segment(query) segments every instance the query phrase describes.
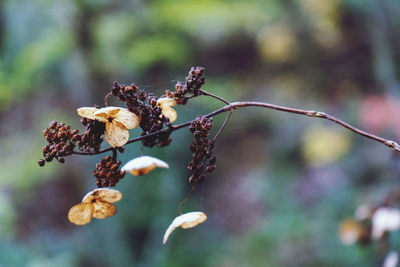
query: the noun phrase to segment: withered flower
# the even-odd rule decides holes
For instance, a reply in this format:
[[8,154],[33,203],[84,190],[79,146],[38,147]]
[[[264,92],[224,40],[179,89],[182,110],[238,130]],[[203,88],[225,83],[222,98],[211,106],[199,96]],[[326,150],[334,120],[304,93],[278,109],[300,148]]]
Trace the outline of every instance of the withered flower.
[[93,120],[97,120],[106,124],[105,131],[105,136],[108,143],[113,147],[120,147],[126,144],[129,138],[129,133],[128,129],[132,129],[137,127],[140,122],[140,117],[132,112],[126,109],[118,107],[107,107],[99,109],[91,107],[82,107],[77,110],[78,114],[83,117]]
[[159,159],[153,157],[147,156],[142,156],[131,160],[124,165],[121,169],[121,171],[123,171],[130,172],[132,175],[137,176],[143,175],[148,173],[157,167],[165,168],[169,168],[169,165],[165,162]]
[[116,206],[112,203],[117,202],[122,198],[122,194],[119,191],[107,188],[100,188],[91,191],[85,195],[81,203],[73,206],[68,213],[68,218],[70,222],[79,225],[84,225],[90,222],[93,217],[97,219],[103,219],[112,216],[116,213]]
[[177,112],[172,108],[171,107],[176,105],[176,101],[173,98],[165,97],[157,100],[157,105],[161,108],[162,112],[163,115],[168,118],[171,123],[177,120]]
[[399,229],[400,229],[400,210],[396,208],[386,207],[381,207],[376,210],[372,217],[372,237],[375,239],[380,239],[386,231],[395,231]]
[[166,231],[163,238],[163,243],[164,245],[167,241],[169,236],[176,228],[181,227],[184,229],[186,229],[194,227],[203,222],[207,219],[207,217],[205,213],[197,211],[198,212],[191,212],[184,214],[181,215],[175,218]]
[[340,224],[339,233],[339,237],[341,242],[345,245],[352,245],[366,238],[367,234],[367,229],[359,222],[353,219],[346,219]]

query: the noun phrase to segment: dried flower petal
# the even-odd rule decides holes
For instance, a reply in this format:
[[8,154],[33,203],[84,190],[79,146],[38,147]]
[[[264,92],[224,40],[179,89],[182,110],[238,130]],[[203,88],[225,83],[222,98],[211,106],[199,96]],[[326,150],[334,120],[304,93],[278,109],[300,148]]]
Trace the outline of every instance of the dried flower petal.
[[84,225],[90,222],[92,218],[94,212],[94,208],[91,203],[81,203],[76,205],[75,205],[71,208],[70,209],[68,213],[68,218],[70,222],[75,224],[78,225]]
[[147,156],[142,156],[131,160],[122,167],[121,170],[130,172],[132,175],[137,176],[143,175],[148,173],[156,167],[167,168],[169,168],[169,165],[165,162],[159,159],[153,157]]
[[118,122],[122,124],[125,128],[129,129],[133,129],[139,126],[140,122],[140,117],[134,113],[126,109],[120,109],[119,113],[116,116],[114,120],[116,122]]
[[77,109],[77,113],[82,117],[87,118],[93,120],[97,120],[101,122],[106,122],[108,121],[104,118],[96,116],[95,114],[98,110],[97,108],[91,107],[82,107]]
[[93,114],[97,117],[108,119],[108,118],[112,118],[116,117],[118,113],[119,113],[122,108],[118,107],[106,107],[99,109]]
[[345,245],[352,245],[354,244],[362,238],[366,233],[366,229],[359,222],[352,219],[346,219],[341,223],[339,231],[339,237],[341,242]]
[[399,256],[397,252],[393,251],[391,251],[386,257],[382,265],[382,267],[396,267],[399,260]]
[[185,229],[194,227],[199,224],[205,221],[207,218],[206,214],[202,212],[188,212],[190,213],[183,214],[175,218],[166,231],[164,235],[163,242],[164,245],[167,241],[169,236],[176,228],[181,227]]
[[164,97],[166,98],[161,98],[157,100],[157,105],[160,106],[163,115],[168,118],[171,123],[177,120],[177,114],[176,111],[170,106],[174,106],[176,105],[176,101],[172,98]]
[[116,207],[114,204],[106,202],[99,201],[95,201],[93,204],[94,210],[93,217],[97,219],[103,219],[112,216],[116,213]]
[[395,208],[386,207],[382,207],[378,209],[377,209],[374,214],[372,218],[372,238],[377,239],[381,238],[385,231],[394,231],[400,229],[400,210]]
[[106,141],[113,147],[121,147],[126,144],[129,139],[129,132],[124,126],[119,123],[106,123],[106,127],[105,132]]
[[82,201],[83,203],[87,202],[91,202],[94,200],[99,200],[103,202],[108,202],[112,203],[117,202],[122,199],[122,194],[117,190],[112,189],[108,188],[97,188],[87,193],[84,197]]

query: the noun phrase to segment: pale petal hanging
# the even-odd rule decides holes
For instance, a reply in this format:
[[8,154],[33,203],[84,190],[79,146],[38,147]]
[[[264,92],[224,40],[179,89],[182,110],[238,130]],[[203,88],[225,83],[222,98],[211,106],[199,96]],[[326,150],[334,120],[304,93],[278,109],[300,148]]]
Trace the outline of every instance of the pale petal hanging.
[[121,169],[122,171],[126,171],[131,173],[132,175],[136,176],[143,175],[148,173],[156,167],[167,168],[169,168],[169,165],[165,162],[156,158],[148,156],[142,156],[131,160],[124,165]]
[[138,127],[140,123],[140,117],[134,113],[126,109],[120,109],[119,113],[118,113],[114,119],[114,121],[121,123],[122,125],[128,129],[132,129]]
[[171,107],[176,105],[176,101],[172,98],[164,97],[166,98],[161,98],[157,100],[157,105],[160,106],[163,115],[168,118],[171,123],[177,120],[177,115],[176,111],[172,108]]
[[86,194],[83,199],[82,202],[92,202],[92,200],[99,200],[103,202],[109,202],[111,203],[120,201],[122,198],[122,194],[117,190],[112,189],[108,188],[99,188],[91,191]]
[[206,214],[202,212],[188,212],[190,213],[183,214],[175,218],[164,234],[163,243],[164,245],[167,241],[169,236],[177,227],[181,227],[185,229],[194,227],[199,224],[205,221],[207,218]]
[[93,204],[94,210],[93,217],[97,219],[103,219],[112,216],[116,213],[116,207],[114,204],[106,202],[103,202],[99,200],[96,200]]
[[68,213],[68,218],[70,222],[75,224],[78,225],[84,225],[90,222],[92,218],[94,212],[94,208],[91,203],[81,203],[76,205],[75,205],[71,208],[70,209]]
[[121,147],[126,144],[129,138],[129,132],[124,126],[117,122],[113,123],[106,123],[105,133],[106,141],[113,147]]
[[166,107],[162,109],[162,114],[169,119],[170,123],[172,123],[176,121],[177,117],[177,113],[174,109],[169,107]]
[[372,238],[377,239],[381,238],[385,231],[394,231],[400,229],[400,210],[396,208],[386,207],[382,207],[378,209],[377,209],[373,215],[372,220]]

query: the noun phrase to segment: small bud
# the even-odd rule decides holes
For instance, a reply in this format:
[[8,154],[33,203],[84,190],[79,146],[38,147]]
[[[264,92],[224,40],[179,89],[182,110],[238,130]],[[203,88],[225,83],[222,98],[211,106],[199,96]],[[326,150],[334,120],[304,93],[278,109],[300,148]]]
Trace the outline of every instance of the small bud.
[[44,166],[46,161],[44,159],[40,159],[38,162],[38,164],[41,168],[42,167]]

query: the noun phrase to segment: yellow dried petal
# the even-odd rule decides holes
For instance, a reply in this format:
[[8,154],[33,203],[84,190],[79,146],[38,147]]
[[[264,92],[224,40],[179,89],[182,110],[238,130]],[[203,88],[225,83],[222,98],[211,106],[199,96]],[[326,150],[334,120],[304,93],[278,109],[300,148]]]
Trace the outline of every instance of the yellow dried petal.
[[105,136],[107,142],[113,147],[121,147],[126,144],[129,138],[129,132],[124,126],[117,122],[112,122],[114,123],[106,123]]
[[70,209],[68,213],[68,218],[70,222],[75,224],[78,225],[84,225],[90,222],[92,218],[94,210],[94,209],[91,203],[81,203],[76,205],[75,205],[71,208]]
[[120,109],[119,112],[114,119],[114,121],[121,123],[125,128],[130,129],[137,128],[135,127],[139,126],[140,121],[140,117],[134,113],[126,109]]
[[341,242],[345,245],[352,245],[354,244],[361,239],[366,236],[367,232],[363,225],[357,221],[353,219],[345,219],[341,224],[339,230],[339,237]]
[[94,115],[102,118],[112,118],[116,117],[118,113],[119,113],[122,108],[118,107],[106,107],[97,110]]
[[124,165],[121,169],[122,171],[126,171],[131,173],[132,175],[137,176],[146,174],[152,170],[156,167],[167,168],[169,168],[169,165],[165,162],[159,159],[153,157],[147,156],[142,156],[131,160]]
[[116,211],[116,206],[113,204],[106,202],[99,201],[95,201],[93,204],[94,210],[93,217],[97,219],[102,219],[115,215]]
[[176,105],[176,101],[172,98],[164,97],[166,98],[161,98],[157,100],[157,105],[158,105],[162,108],[174,106]]
[[93,120],[98,120],[102,122],[106,122],[107,121],[103,118],[97,118],[95,114],[98,110],[97,108],[91,107],[82,107],[77,109],[77,113],[82,117],[87,118]]
[[205,221],[207,218],[206,214],[202,212],[188,212],[190,213],[183,214],[175,218],[164,234],[163,243],[164,245],[167,241],[169,236],[177,227],[181,227],[185,229],[194,227],[199,224]]
[[122,199],[122,193],[121,193],[117,190],[112,189],[108,188],[97,188],[87,193],[84,197],[82,201],[83,203],[88,202],[93,202],[97,200],[104,202],[108,202],[112,203],[117,202]]
[[174,109],[169,107],[164,107],[166,108],[162,108],[162,114],[169,119],[170,123],[172,123],[176,121],[177,117],[177,113]]

